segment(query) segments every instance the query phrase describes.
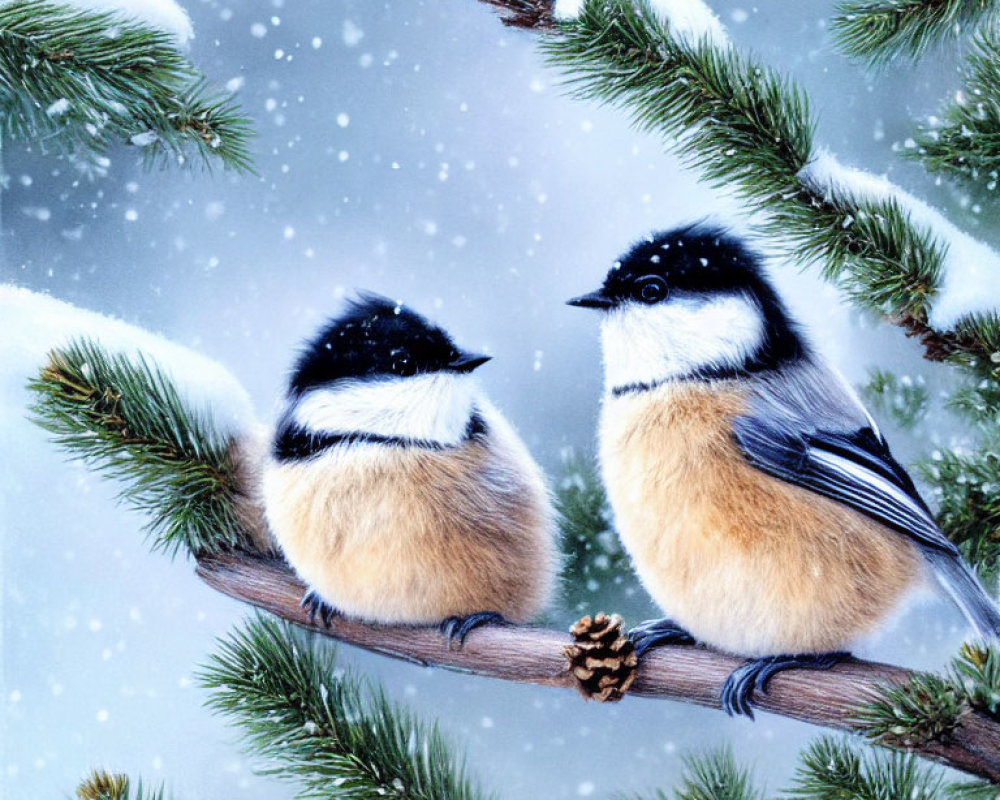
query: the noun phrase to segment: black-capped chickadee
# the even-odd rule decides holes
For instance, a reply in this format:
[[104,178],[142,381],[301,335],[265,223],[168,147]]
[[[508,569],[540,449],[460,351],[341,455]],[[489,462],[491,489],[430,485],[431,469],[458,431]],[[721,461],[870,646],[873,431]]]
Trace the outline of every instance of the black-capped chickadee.
[[484,395],[470,373],[490,358],[460,350],[447,333],[411,310],[385,298],[366,294],[329,322],[300,355],[290,378],[285,410],[278,423],[263,480],[267,522],[288,561],[310,588],[302,604],[328,622],[334,612],[386,624],[442,624],[443,632],[461,641],[473,627],[502,618],[514,622],[529,620],[549,601],[557,569],[554,515],[542,474],[517,435]]
[[646,588],[670,618],[641,624],[632,634],[639,653],[661,643],[695,641],[754,659],[730,674],[722,690],[725,710],[750,715],[754,688],[763,691],[774,672],[795,667],[826,669],[849,655],[842,650],[884,620],[905,593],[930,573],[943,586],[981,635],[998,636],[1000,613],[939,527],[906,472],[893,457],[877,425],[842,379],[813,353],[765,275],[759,260],[741,241],[720,228],[699,224],[657,234],[637,244],[610,269],[601,288],[568,303],[603,311],[601,328],[606,378],[599,433],[600,464],[620,536]]

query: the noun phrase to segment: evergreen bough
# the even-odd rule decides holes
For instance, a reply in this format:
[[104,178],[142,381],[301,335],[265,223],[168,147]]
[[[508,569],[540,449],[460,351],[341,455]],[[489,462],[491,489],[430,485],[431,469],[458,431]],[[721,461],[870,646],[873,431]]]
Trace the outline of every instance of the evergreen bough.
[[327,641],[319,641],[286,623],[259,615],[220,643],[217,652],[199,675],[200,684],[212,692],[207,706],[239,725],[249,750],[261,760],[261,772],[299,783],[298,797],[319,800],[374,800],[387,797],[402,800],[482,800],[489,797],[474,784],[435,725],[427,726],[389,700],[381,689],[349,672],[338,671],[335,650]]
[[162,788],[156,789],[145,789],[141,781],[133,786],[129,777],[124,774],[109,773],[102,770],[96,770],[81,783],[76,790],[78,800],[164,800],[164,792]]
[[969,55],[964,68],[965,79],[962,91],[955,94],[941,113],[942,123],[924,127],[916,137],[917,147],[903,150],[909,157],[919,159],[930,172],[939,172],[966,180],[991,192],[995,190],[1000,180],[1000,33],[991,25],[972,38]]
[[80,10],[48,0],[13,0],[0,5],[0,140],[19,140],[44,150],[94,157],[105,153],[114,141],[139,146],[147,164],[188,163],[218,164],[242,172],[253,171],[247,143],[253,127],[233,98],[211,88],[177,45],[174,36],[117,13]]
[[1000,373],[994,356],[1000,349],[1000,324],[992,317],[972,317],[959,322],[954,332],[934,331],[926,321],[933,298],[940,288],[945,250],[932,231],[914,223],[896,199],[858,196],[849,186],[820,185],[807,167],[820,156],[813,143],[814,122],[806,94],[788,78],[725,43],[674,35],[644,0],[585,0],[578,17],[560,22],[555,32],[544,37],[542,46],[550,63],[563,72],[568,90],[577,98],[601,101],[624,110],[638,128],[659,134],[711,183],[734,191],[750,207],[765,214],[762,229],[789,258],[800,263],[821,263],[824,276],[844,289],[855,303],[889,317],[924,339],[931,357],[955,359],[978,375],[995,379]]
[[899,56],[918,57],[943,41],[954,40],[962,33],[980,26],[987,27],[996,23],[1000,6],[995,0],[850,0],[838,4],[831,28],[842,52],[872,64],[884,65]]
[[124,485],[119,497],[131,506],[150,515],[149,531],[154,548],[173,554],[182,548],[194,555],[217,552],[247,545],[238,514],[239,488],[230,440],[185,404],[172,380],[160,368],[140,355],[133,357],[113,353],[89,339],[80,339],[50,353],[49,362],[29,385],[36,398],[31,410],[37,423],[53,434],[53,440],[73,458],[82,460]]

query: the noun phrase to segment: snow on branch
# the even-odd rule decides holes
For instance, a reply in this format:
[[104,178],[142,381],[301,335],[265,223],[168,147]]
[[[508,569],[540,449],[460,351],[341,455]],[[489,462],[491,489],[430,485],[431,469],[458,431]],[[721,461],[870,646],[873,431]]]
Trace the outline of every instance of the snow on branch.
[[[34,420],[51,432],[68,455],[83,459],[123,484],[122,497],[150,515],[154,549],[184,550],[196,559],[198,575],[217,590],[298,624],[316,628],[300,605],[306,587],[273,552],[260,501],[260,467],[264,456],[252,423],[237,423],[189,401],[198,394],[180,388],[165,367],[143,353],[112,351],[92,340],[75,339],[52,349],[29,388],[35,393]],[[901,743],[916,753],[1000,783],[1000,715],[989,701],[1000,689],[1000,653],[969,651],[972,657],[962,675],[973,689],[955,689],[954,702],[945,705],[922,696],[913,675],[896,667],[852,661],[829,672],[789,672],[778,675],[758,705],[765,710],[841,730],[887,732],[879,741],[899,745],[900,729],[909,737]],[[386,627],[336,616],[321,632],[386,655],[504,679],[560,687],[577,687],[565,647],[573,640],[558,631],[521,627],[493,627],[474,632],[463,647],[455,647],[434,627]],[[682,700],[720,709],[719,690],[724,680],[743,660],[697,647],[677,647],[654,652],[641,660],[631,694]],[[4,344],[15,358],[27,358],[43,339],[37,321],[56,327],[66,322],[50,318],[63,304],[23,292],[0,291],[0,312],[11,311],[25,337]],[[113,341],[110,330],[124,325],[104,322],[92,332]],[[233,403],[229,396],[217,400],[220,415]],[[156,348],[169,361],[174,348]],[[879,689],[886,682],[897,688]]]
[[[814,122],[806,95],[787,78],[734,48],[717,19],[702,1],[686,0],[681,14],[674,0],[584,0],[575,17],[565,8],[554,30],[543,33],[542,46],[550,61],[564,73],[567,87],[575,96],[618,106],[631,116],[637,127],[663,134],[710,183],[729,188],[748,201],[749,212],[766,212],[765,232],[795,261],[822,263],[826,277],[840,285],[857,303],[874,309],[922,340],[931,359],[952,358],[994,378],[1000,335],[996,314],[1000,303],[1000,254],[957,228],[940,213],[882,178],[845,166],[814,145]],[[492,6],[504,5],[503,0],[487,0]]]

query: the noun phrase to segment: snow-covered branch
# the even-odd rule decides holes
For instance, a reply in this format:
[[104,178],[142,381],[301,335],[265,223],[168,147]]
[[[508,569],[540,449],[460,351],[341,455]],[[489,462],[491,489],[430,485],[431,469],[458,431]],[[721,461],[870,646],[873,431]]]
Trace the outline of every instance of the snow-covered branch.
[[[953,358],[993,378],[1000,338],[996,315],[1000,302],[1000,254],[962,231],[936,210],[882,178],[846,166],[814,144],[814,124],[806,95],[786,77],[734,48],[717,18],[700,0],[680,4],[672,0],[586,0],[582,3],[553,2],[553,14],[559,21],[553,31],[543,24],[542,47],[576,96],[620,106],[640,128],[662,133],[707,180],[743,196],[749,214],[763,213],[770,242],[794,261],[819,263],[827,278],[837,283],[859,304],[873,309],[921,340],[930,359]],[[491,6],[517,7],[517,0],[487,0]]]

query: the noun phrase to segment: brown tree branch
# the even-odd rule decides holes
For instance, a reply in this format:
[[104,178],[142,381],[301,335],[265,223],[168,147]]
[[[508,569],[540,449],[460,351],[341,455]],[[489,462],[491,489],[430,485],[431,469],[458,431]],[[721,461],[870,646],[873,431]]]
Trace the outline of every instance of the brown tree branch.
[[[452,647],[434,627],[388,627],[335,616],[328,628],[313,622],[299,604],[306,587],[282,560],[271,557],[232,553],[198,558],[197,575],[219,592],[341,641],[382,654],[420,664],[518,682],[565,688],[577,686],[562,649],[573,640],[568,634],[552,630],[519,626],[489,626],[472,631],[463,647]],[[903,681],[912,674],[903,668],[852,659],[825,672],[790,671],[777,674],[757,703],[759,709],[818,725],[851,732],[859,731],[853,720],[859,705],[875,698],[878,684]],[[640,663],[639,672],[629,694],[678,700],[719,709],[721,683],[744,661],[699,647],[668,646],[649,652]],[[912,747],[913,753],[995,782],[1000,782],[1000,724],[983,715],[972,713],[964,717],[946,741],[936,741]]]

